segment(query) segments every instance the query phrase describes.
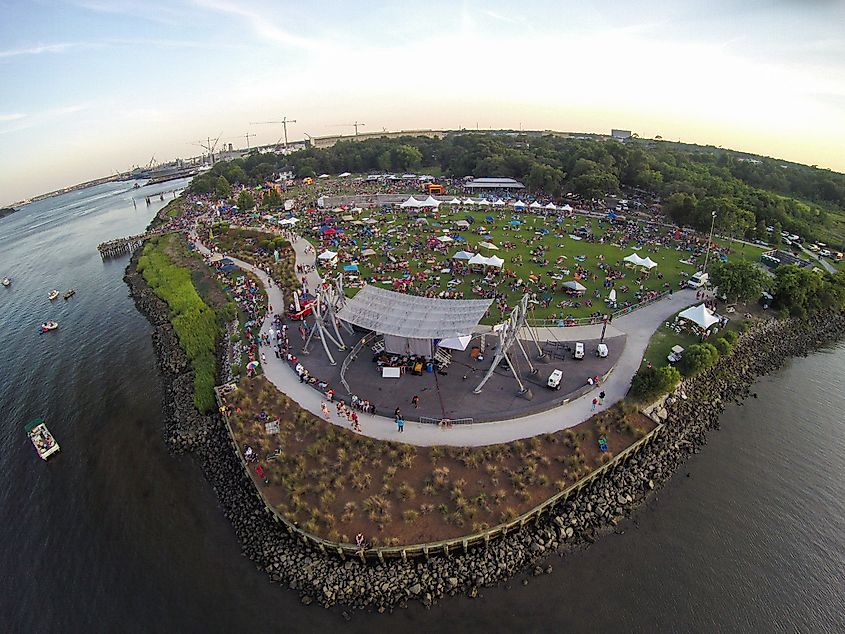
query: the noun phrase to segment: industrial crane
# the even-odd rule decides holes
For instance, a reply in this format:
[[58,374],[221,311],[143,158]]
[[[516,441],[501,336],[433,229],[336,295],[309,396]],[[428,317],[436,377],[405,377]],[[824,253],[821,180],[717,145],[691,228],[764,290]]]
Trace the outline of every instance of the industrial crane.
[[218,143],[220,139],[221,133],[218,137],[212,140],[209,136],[204,144],[202,140],[196,142],[191,144],[200,147],[204,149],[208,152],[209,162],[213,164],[214,160],[214,152]]
[[246,134],[236,137],[230,137],[223,140],[226,141],[226,140],[239,139],[244,138],[246,142],[246,149],[248,150],[250,149],[250,145],[249,138],[254,137],[257,135],[254,133],[246,133]]
[[[281,121],[272,121],[254,122],[250,122],[250,125],[264,125],[268,124],[275,125],[282,125],[283,127],[284,148],[287,149],[288,145],[287,124],[292,123],[296,123],[296,120],[288,120],[285,115]],[[281,138],[276,142],[276,146],[278,146]]]
[[349,124],[337,124],[330,127],[354,127],[355,132],[355,136],[358,136],[358,126],[363,127],[367,124],[361,123],[360,123],[356,121],[356,122]]

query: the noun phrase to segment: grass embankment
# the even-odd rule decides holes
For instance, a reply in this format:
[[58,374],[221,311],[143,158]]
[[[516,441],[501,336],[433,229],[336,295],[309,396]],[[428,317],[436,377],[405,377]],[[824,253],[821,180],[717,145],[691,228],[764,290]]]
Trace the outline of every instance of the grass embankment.
[[[569,430],[505,444],[474,448],[422,447],[372,439],[331,424],[300,408],[262,377],[243,380],[227,400],[235,410],[230,419],[238,447],[248,444],[256,450],[271,485],[256,482],[272,505],[307,532],[348,543],[361,531],[374,544],[388,545],[420,543],[469,534],[514,518],[569,486],[653,429],[653,422],[641,415],[614,407]],[[258,413],[264,412],[267,420],[279,420],[280,433],[268,435]],[[604,434],[610,451],[600,452],[597,439]],[[282,453],[276,460],[265,459],[278,448]]]
[[191,269],[174,261],[169,253],[184,246],[179,244],[180,237],[174,233],[148,241],[138,262],[137,269],[156,294],[167,303],[171,311],[171,322],[181,345],[190,360],[194,375],[194,404],[200,412],[209,412],[215,408],[214,386],[216,382],[216,368],[215,345],[220,331],[218,314],[199,294],[193,282]]

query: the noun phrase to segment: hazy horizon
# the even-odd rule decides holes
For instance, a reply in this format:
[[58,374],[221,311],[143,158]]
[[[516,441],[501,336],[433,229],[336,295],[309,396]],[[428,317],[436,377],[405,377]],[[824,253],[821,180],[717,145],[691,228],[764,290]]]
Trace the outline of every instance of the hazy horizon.
[[630,129],[645,137],[719,146],[845,172],[845,35],[845,3],[837,0],[762,0],[741,2],[715,0],[702,8],[692,1],[631,3],[522,2],[517,11],[505,2],[431,2],[423,6],[372,2],[363,7],[337,2],[309,3],[208,0],[138,4],[126,1],[86,0],[18,4],[1,0],[0,51],[0,140],[5,150],[0,158],[0,202],[4,204],[148,163],[153,156],[160,162],[202,153],[194,143],[211,135],[240,148],[248,131],[252,146],[276,142],[282,126],[257,126],[249,123],[290,117],[289,138],[353,132],[352,121],[364,121],[363,132],[409,129],[503,128],[608,133],[611,128]]

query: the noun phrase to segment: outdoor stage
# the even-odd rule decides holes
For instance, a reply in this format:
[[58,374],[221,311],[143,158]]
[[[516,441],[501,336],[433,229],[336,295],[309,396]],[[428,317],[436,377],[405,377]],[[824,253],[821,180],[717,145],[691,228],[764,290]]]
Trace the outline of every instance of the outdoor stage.
[[[529,376],[527,363],[518,351],[513,350],[509,355],[518,369],[522,381],[533,393],[532,401],[518,395],[518,386],[511,372],[500,365],[479,395],[472,393],[493,360],[497,338],[488,335],[484,361],[473,360],[470,355],[471,346],[478,345],[480,336],[476,334],[465,351],[452,350],[452,364],[445,370],[445,374],[424,372],[419,376],[406,372],[399,379],[383,378],[373,358],[372,343],[363,347],[344,373],[352,393],[375,404],[378,414],[392,417],[396,407],[400,408],[406,420],[415,421],[422,417],[434,419],[450,419],[471,418],[475,422],[511,419],[554,408],[590,389],[586,379],[597,375],[601,377],[615,365],[625,347],[626,335],[619,335],[605,340],[609,351],[608,358],[596,358],[595,351],[599,340],[581,340],[585,345],[585,358],[577,361],[562,346],[574,347],[574,341],[561,342],[557,349],[557,358],[549,356],[542,361],[536,361],[537,351],[534,342],[523,340],[523,344],[539,372],[534,376]],[[337,363],[334,367],[330,364],[320,341],[312,340],[309,354],[301,354],[303,342],[297,332],[295,322],[291,326],[289,338],[293,352],[310,374],[328,383],[338,396],[348,403],[349,397],[340,379],[341,368],[353,345],[367,333],[356,329],[356,336],[343,333],[349,350],[339,351],[329,342],[330,349]],[[545,386],[550,374],[556,367],[564,372],[559,391]],[[410,402],[414,394],[420,397],[419,408],[415,409]],[[554,347],[552,342],[543,342],[543,349],[551,351]]]

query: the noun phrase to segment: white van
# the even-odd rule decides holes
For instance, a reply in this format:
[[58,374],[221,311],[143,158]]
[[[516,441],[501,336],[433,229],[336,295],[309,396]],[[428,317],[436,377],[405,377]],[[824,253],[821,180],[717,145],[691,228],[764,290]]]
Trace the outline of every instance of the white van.
[[704,286],[708,283],[709,279],[709,274],[702,272],[697,272],[688,280],[686,284],[688,288],[696,289],[700,288]]
[[574,358],[579,360],[584,358],[585,354],[584,342],[577,342],[575,345],[574,354]]
[[547,382],[547,386],[551,389],[559,390],[561,385],[562,375],[562,370],[556,368],[551,374]]
[[603,343],[598,343],[596,351],[596,356],[600,358],[606,358],[608,355],[608,349],[607,344]]

